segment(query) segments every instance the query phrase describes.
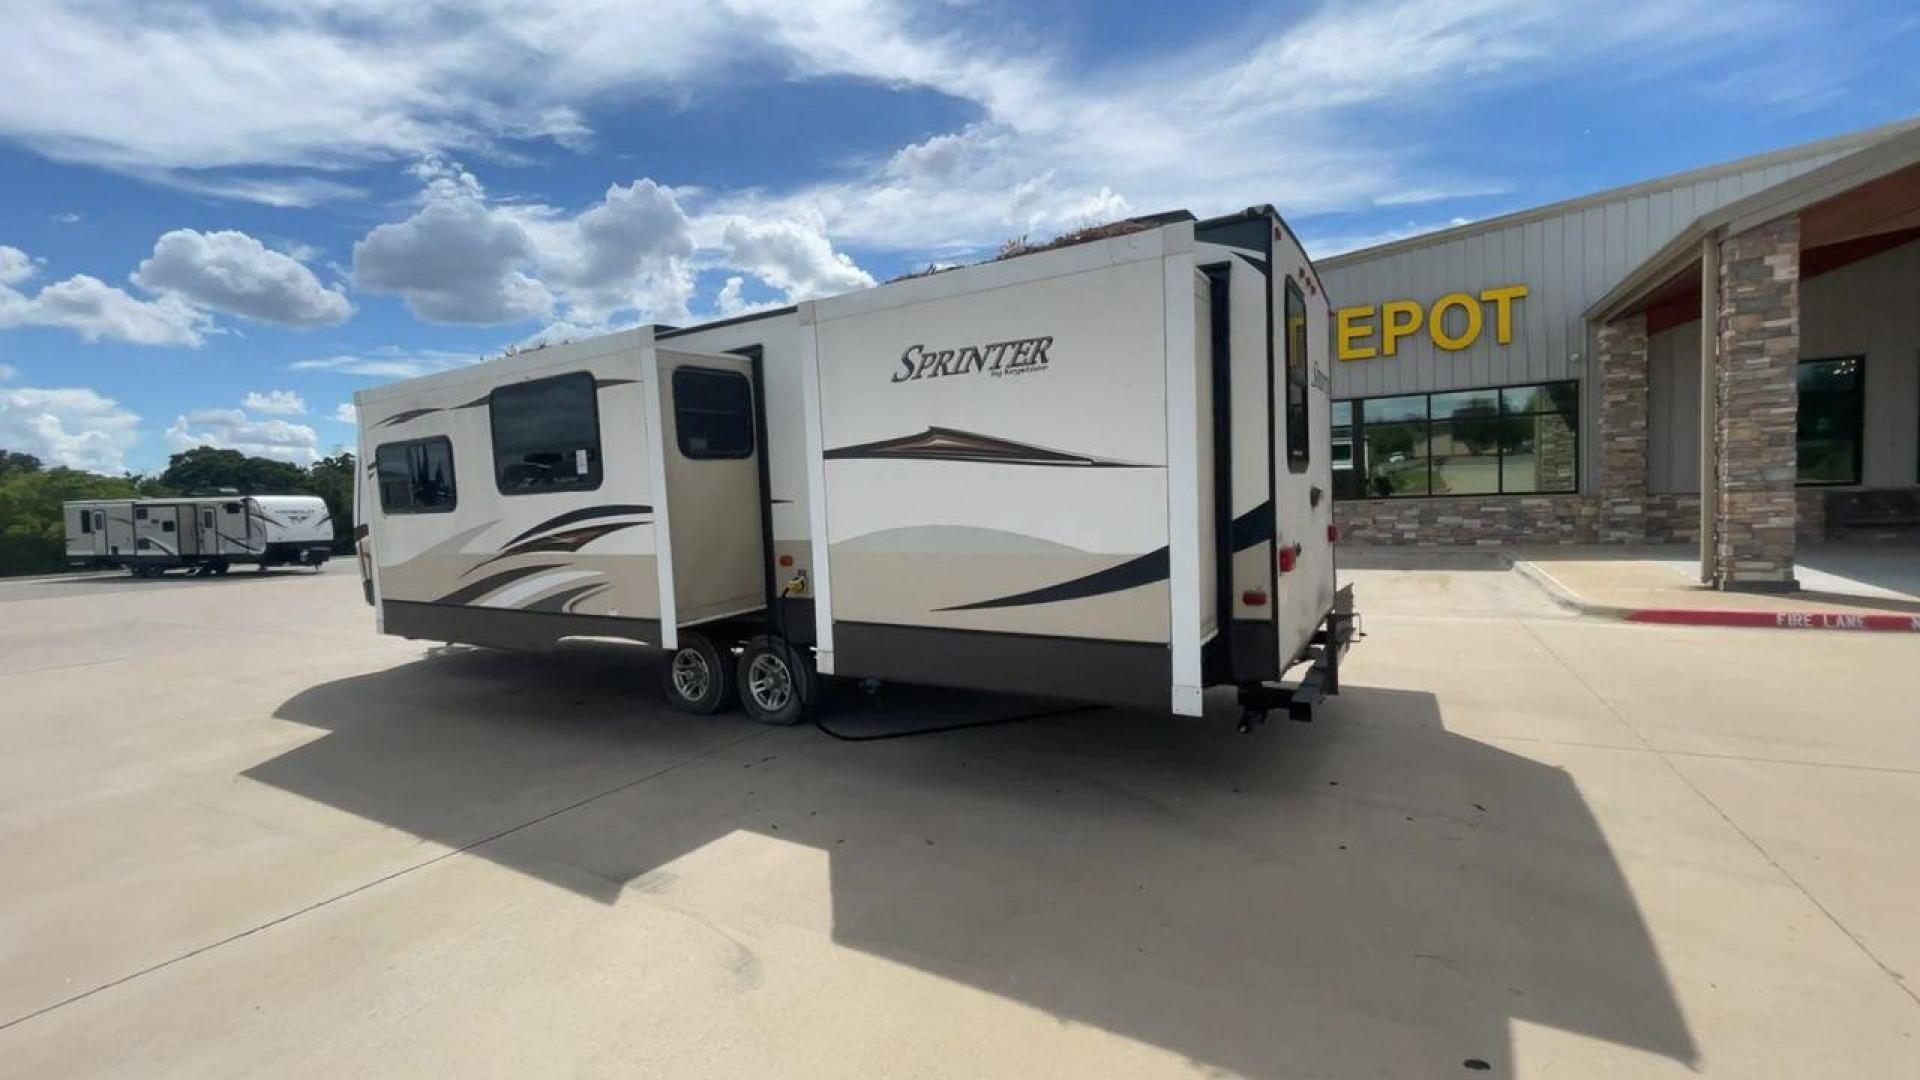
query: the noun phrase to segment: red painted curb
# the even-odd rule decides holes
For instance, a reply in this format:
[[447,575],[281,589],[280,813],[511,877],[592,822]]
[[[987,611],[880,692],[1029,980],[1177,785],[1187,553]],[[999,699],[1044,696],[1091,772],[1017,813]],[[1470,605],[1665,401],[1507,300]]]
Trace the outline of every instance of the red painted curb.
[[1627,621],[1674,625],[1781,628],[1793,629],[1910,632],[1920,632],[1920,615],[1819,612],[1722,611],[1686,609],[1641,609],[1630,612],[1626,617]]

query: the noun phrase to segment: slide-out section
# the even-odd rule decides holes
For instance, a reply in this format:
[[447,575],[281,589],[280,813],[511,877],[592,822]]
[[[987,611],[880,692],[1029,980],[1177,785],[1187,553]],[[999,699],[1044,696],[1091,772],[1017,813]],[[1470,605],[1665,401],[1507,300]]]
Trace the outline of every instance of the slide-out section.
[[[1169,706],[1173,599],[1170,594],[1168,347],[1192,364],[1192,311],[1183,337],[1168,330],[1168,303],[1195,303],[1191,249],[1168,254],[1162,229],[817,302],[812,309],[819,416],[819,466],[825,485],[813,534],[829,558],[830,608],[819,629],[835,672],[941,685],[1032,692],[1157,708]],[[1190,423],[1179,438],[1198,438]]]

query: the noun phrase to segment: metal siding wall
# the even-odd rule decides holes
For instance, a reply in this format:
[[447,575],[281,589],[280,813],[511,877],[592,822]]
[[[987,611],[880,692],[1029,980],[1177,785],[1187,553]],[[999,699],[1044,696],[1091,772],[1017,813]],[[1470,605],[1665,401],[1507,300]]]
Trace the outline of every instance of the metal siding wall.
[[1335,363],[1332,386],[1338,399],[1572,378],[1592,382],[1585,362],[1592,351],[1582,313],[1593,301],[1703,213],[1826,163],[1841,154],[1829,152],[1633,195],[1495,229],[1436,239],[1430,246],[1395,249],[1374,258],[1358,257],[1321,270],[1331,300],[1336,306],[1375,305],[1373,344],[1379,346],[1379,304],[1403,298],[1427,305],[1450,292],[1476,293],[1487,287],[1517,283],[1528,284],[1531,293],[1514,307],[1514,339],[1508,347],[1494,344],[1492,313],[1487,311],[1481,339],[1468,349],[1455,354],[1436,348],[1425,330],[1400,341],[1397,356]]
[[1696,493],[1699,488],[1699,324],[1697,320],[1652,336],[1649,342],[1649,420],[1648,431],[1649,491],[1656,493]]

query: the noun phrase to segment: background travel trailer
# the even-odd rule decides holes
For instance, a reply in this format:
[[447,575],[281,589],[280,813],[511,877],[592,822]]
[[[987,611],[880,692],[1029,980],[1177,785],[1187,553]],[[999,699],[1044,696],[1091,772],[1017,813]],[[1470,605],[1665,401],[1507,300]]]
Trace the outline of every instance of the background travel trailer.
[[1334,613],[1326,300],[1302,250],[1266,208],[1202,223],[1183,213],[1138,221],[1119,235],[688,330],[648,328],[526,353],[360,393],[362,565],[383,631],[415,637],[537,649],[568,637],[616,637],[668,648],[668,697],[698,712],[724,706],[738,677],[749,711],[764,719],[794,719],[810,704],[812,667],[826,673],[1050,695],[1199,714],[1205,685],[1271,685],[1303,658],[1337,662],[1346,620]]
[[179,567],[223,575],[234,564],[253,564],[262,569],[275,565],[321,566],[331,555],[332,522],[323,500],[312,496],[220,496],[160,499],[75,501],[63,504],[67,563],[74,568],[125,567],[142,576],[154,576]]

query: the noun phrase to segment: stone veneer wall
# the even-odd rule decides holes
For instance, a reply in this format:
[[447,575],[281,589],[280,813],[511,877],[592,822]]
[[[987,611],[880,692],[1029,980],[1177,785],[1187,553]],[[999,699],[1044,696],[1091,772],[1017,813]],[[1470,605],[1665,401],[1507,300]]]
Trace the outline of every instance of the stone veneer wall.
[[1598,538],[1603,543],[1641,543],[1647,539],[1649,367],[1647,321],[1643,314],[1602,325],[1599,329],[1596,355],[1600,384],[1596,429],[1599,443],[1595,480],[1599,511]]
[[1740,587],[1792,586],[1795,551],[1797,367],[1799,355],[1799,219],[1791,215],[1722,240],[1715,359],[1718,380],[1716,437],[1719,496],[1716,508],[1717,585]]
[[1595,541],[1598,506],[1593,497],[1575,494],[1340,500],[1333,505],[1342,543],[1435,547],[1515,544],[1590,543]]
[[1699,543],[1700,499],[1699,494],[1665,494],[1657,493],[1648,495],[1646,504],[1645,525],[1645,538],[1647,543]]

